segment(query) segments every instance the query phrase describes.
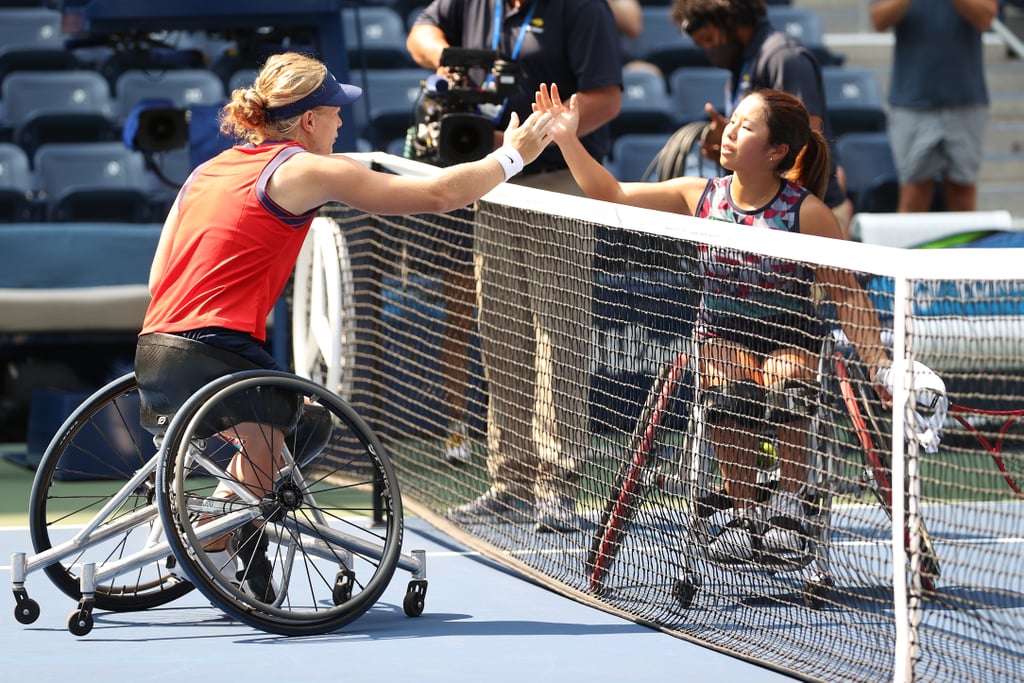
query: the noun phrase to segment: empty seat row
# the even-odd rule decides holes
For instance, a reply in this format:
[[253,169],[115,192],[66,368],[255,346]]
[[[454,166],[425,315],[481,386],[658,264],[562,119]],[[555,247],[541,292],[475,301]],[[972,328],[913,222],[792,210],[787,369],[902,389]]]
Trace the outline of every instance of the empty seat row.
[[79,70],[66,71],[16,72],[9,75],[0,86],[0,135],[22,147],[31,157],[39,146],[51,142],[113,141],[120,138],[120,131],[133,108],[144,100],[163,102],[168,106],[182,108],[197,105],[219,105],[227,100],[221,80],[209,71],[200,69],[167,71],[156,74],[135,70],[126,72],[119,77],[115,95],[111,95],[106,80],[95,71]]
[[162,220],[168,208],[169,195],[157,191],[142,154],[129,150],[119,142],[104,143],[55,143],[41,146],[34,155],[34,169],[30,168],[28,156],[18,147],[10,143],[0,143],[0,222],[19,222],[36,220],[73,221],[149,222]]
[[[617,119],[610,124],[614,136],[630,133],[667,133],[690,122],[707,119],[704,103],[710,103],[723,113],[728,72],[714,67],[679,67],[668,76],[668,86],[659,74],[642,69],[626,69],[623,74],[624,85],[622,109]],[[886,118],[881,91],[876,73],[869,68],[831,66],[822,68],[827,108],[834,136],[853,131],[885,131]]]

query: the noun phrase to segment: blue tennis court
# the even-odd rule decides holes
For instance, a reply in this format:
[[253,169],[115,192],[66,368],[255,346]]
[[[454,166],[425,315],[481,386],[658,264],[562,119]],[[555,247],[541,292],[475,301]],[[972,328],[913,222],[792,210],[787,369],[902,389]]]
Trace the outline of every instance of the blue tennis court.
[[[378,605],[334,635],[289,639],[264,633],[228,619],[195,591],[162,608],[132,613],[97,612],[94,631],[82,639],[67,633],[65,621],[75,605],[40,572],[29,574],[27,587],[43,612],[35,623],[24,627],[13,618],[14,598],[8,593],[8,608],[0,623],[0,666],[6,680],[56,680],[63,679],[155,681],[164,680],[236,680],[240,674],[247,681],[369,681],[403,677],[423,681],[615,681],[671,678],[684,672],[690,681],[783,681],[791,678],[625,620],[553,593],[469,551],[417,518],[407,520],[405,547],[426,549],[429,585],[424,615],[411,619],[403,613],[404,582],[396,579]],[[0,575],[9,586],[11,553],[31,550],[27,527],[0,529]]]

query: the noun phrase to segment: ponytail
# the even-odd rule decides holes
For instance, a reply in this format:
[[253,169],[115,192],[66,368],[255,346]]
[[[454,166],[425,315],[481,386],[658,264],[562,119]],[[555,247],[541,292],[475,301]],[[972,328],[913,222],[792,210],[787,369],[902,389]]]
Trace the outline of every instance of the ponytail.
[[824,197],[831,170],[831,162],[829,148],[822,134],[811,128],[809,115],[803,103],[796,97],[786,92],[772,89],[763,89],[752,93],[761,97],[764,104],[770,144],[776,145],[785,144],[789,150],[776,167],[781,176],[804,187],[820,198]]
[[828,185],[831,169],[830,155],[828,145],[820,131],[811,130],[808,142],[797,155],[792,168],[784,174],[784,177],[806,188],[819,198],[823,199]]

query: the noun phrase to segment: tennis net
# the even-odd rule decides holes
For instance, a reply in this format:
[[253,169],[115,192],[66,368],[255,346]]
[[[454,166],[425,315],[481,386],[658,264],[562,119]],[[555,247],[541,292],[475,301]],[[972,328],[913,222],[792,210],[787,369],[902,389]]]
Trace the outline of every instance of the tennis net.
[[[504,185],[465,210],[443,215],[378,216],[330,205],[317,220],[297,269],[292,302],[296,372],[318,378],[338,390],[377,431],[397,466],[406,504],[457,538],[567,595],[682,637],[811,680],[1001,680],[1024,677],[1024,557],[1022,480],[1024,471],[1024,285],[1016,249],[900,250],[716,223]],[[739,341],[753,344],[774,325],[807,347],[808,380],[755,400],[714,403],[701,362],[715,359],[694,329],[704,305],[731,319]],[[893,410],[874,393],[849,341],[864,326],[893,359]],[[787,555],[769,544],[786,480],[799,482],[793,497],[802,509],[799,550]],[[750,553],[724,559],[710,550],[734,514],[729,497],[748,497]],[[538,529],[544,510],[544,482],[555,478],[572,494],[554,528]],[[429,174],[423,165],[378,153],[359,158],[394,173]],[[498,264],[525,269],[525,284],[507,285],[486,273]],[[814,273],[829,274],[833,289],[800,286]],[[484,496],[486,514],[452,513]],[[940,444],[928,438],[941,425]]]

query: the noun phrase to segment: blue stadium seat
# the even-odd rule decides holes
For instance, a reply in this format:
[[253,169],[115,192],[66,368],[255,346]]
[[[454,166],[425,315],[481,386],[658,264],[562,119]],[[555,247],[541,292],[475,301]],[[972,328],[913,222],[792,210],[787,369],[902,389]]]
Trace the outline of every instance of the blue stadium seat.
[[406,48],[406,19],[392,8],[384,6],[343,7],[342,12],[343,28],[350,66],[353,70],[361,68],[376,69],[402,68],[416,66]]
[[896,211],[898,196],[898,179],[887,132],[852,132],[839,136],[836,141],[835,148],[838,159],[846,174],[847,193],[854,205],[855,212],[884,213]]
[[379,69],[363,71],[353,70],[350,75],[352,82],[363,88],[363,96],[350,106],[342,110],[343,121],[347,115],[357,127],[357,135],[370,141],[374,149],[383,150],[391,140],[405,137],[406,131],[413,121],[415,107],[422,90],[422,82],[434,72],[417,67],[398,69]]
[[34,199],[34,181],[28,157],[20,147],[12,143],[0,143],[0,222],[23,222],[36,220],[38,216]]
[[53,142],[100,142],[116,140],[118,136],[117,126],[113,117],[113,103],[106,80],[94,71],[70,70],[64,71],[16,72],[9,74],[0,87],[4,112],[4,124],[13,131],[12,138],[31,157],[39,146]]
[[615,139],[612,149],[611,158],[607,166],[619,181],[628,182],[646,180],[656,180],[656,178],[647,176],[646,172],[654,159],[671,137],[671,134],[626,134]]
[[407,30],[410,29],[424,9],[426,8],[426,4],[419,4],[412,7],[407,13],[405,19]]
[[234,71],[228,78],[226,95],[230,98],[231,93],[236,89],[244,87],[250,87],[253,83],[258,72],[257,68],[244,68]]
[[34,163],[41,200],[46,206],[46,218],[51,221],[89,221],[146,222],[163,220],[162,207],[155,206],[147,185],[144,160],[141,153],[129,150],[120,142],[103,143],[55,143],[42,146],[35,152]]
[[708,118],[704,110],[705,103],[711,102],[718,111],[724,113],[725,107],[725,92],[729,71],[709,66],[707,67],[683,67],[675,70],[669,76],[669,95],[676,125],[681,126],[694,121],[704,120]]
[[0,81],[13,71],[34,70],[60,70],[78,68],[80,64],[77,58],[69,51],[65,49],[61,32],[61,13],[57,10],[41,7],[10,7],[0,8]]
[[767,8],[769,22],[775,27],[784,31],[801,42],[805,46],[814,53],[821,65],[843,65],[846,56],[833,53],[825,46],[823,25],[820,16],[813,9],[784,5],[772,5]]
[[828,113],[833,133],[836,137],[849,132],[878,132],[886,130],[887,117],[883,104],[883,97],[876,73],[871,68],[843,66],[827,66],[822,68]]
[[641,34],[635,38],[623,40],[627,58],[651,62],[666,75],[683,66],[710,66],[704,50],[695,45],[690,37],[683,32],[671,19],[669,15],[670,3],[659,6],[642,6],[643,20],[643,29]]
[[211,71],[204,69],[189,69],[169,70],[156,73],[135,69],[123,72],[117,79],[114,91],[118,120],[123,122],[136,104],[143,99],[161,99],[170,100],[176,108],[186,108],[192,105],[206,104],[213,105],[223,103],[227,100],[222,80]]
[[614,138],[631,133],[668,133],[675,129],[674,116],[663,76],[656,72],[637,69],[625,69],[623,73],[623,86],[622,105],[619,115],[610,122],[610,129]]

